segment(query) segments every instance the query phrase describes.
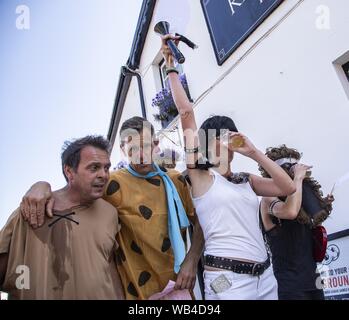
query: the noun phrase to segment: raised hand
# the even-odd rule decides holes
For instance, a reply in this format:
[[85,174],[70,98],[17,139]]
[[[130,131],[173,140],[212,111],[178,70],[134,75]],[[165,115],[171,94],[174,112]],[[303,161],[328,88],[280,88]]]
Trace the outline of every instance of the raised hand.
[[229,133],[228,142],[228,148],[232,151],[239,153],[247,157],[253,157],[258,150],[257,149],[254,145],[246,136],[239,132],[231,132]]
[[307,165],[299,163],[295,165],[292,170],[295,178],[304,179],[307,175],[307,171],[313,167],[308,165]]
[[170,49],[166,42],[169,39],[174,40],[175,44],[178,45],[180,36],[174,36],[170,34],[168,34],[164,36],[161,36],[162,42],[161,51],[163,56],[166,63],[166,66],[171,67],[174,65],[174,58]]

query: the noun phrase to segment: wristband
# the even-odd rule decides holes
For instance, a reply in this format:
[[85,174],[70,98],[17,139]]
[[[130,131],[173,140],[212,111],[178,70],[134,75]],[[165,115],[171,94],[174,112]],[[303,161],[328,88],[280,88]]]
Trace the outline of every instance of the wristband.
[[166,75],[168,75],[170,73],[174,72],[178,74],[179,74],[178,70],[174,67],[167,68],[166,66]]

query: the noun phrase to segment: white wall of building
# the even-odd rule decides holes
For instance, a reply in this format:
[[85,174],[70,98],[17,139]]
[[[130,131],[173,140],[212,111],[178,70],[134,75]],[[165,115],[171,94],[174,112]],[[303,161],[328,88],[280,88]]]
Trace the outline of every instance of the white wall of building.
[[[126,98],[125,104],[121,118],[119,128],[124,121],[134,116],[142,116],[139,94],[138,86],[136,77],[132,77],[127,97]],[[116,137],[111,156],[111,161],[113,169],[117,165],[119,161],[124,160],[122,153],[119,146],[120,138],[119,131]]]
[[[186,57],[184,68],[188,81],[192,98],[196,99],[209,88],[226,72],[233,67],[232,71],[216,86],[208,94],[195,108],[199,125],[210,115],[227,115],[233,118],[239,130],[249,136],[256,146],[262,150],[269,146],[274,146],[284,143],[303,152],[303,161],[314,166],[313,175],[323,186],[324,193],[329,192],[335,180],[349,171],[349,133],[348,129],[349,109],[348,97],[338,75],[333,62],[349,50],[347,38],[349,27],[349,2],[341,0],[285,0],[271,15],[230,57],[222,66],[218,66],[215,57],[200,1],[190,1],[191,13],[186,35],[200,46],[194,51],[182,45],[181,49]],[[153,31],[154,21],[150,27],[141,62],[140,70],[143,75],[143,81],[148,117],[153,123],[151,101],[160,87],[157,64],[160,60],[159,50],[160,44],[159,37]],[[349,228],[349,206],[345,201],[349,196],[349,181],[335,191],[336,200],[332,217],[325,222],[329,233]],[[134,78],[124,110],[123,119],[141,114],[137,85]],[[236,154],[233,171],[241,170],[258,173],[257,164]],[[330,29],[321,30],[317,27],[321,6],[329,7]],[[276,25],[275,29],[255,47],[256,42]],[[279,20],[289,13],[289,15],[278,25]],[[292,8],[300,2],[299,6],[291,12]],[[114,147],[115,159],[119,156]],[[159,124],[154,123],[158,130]]]

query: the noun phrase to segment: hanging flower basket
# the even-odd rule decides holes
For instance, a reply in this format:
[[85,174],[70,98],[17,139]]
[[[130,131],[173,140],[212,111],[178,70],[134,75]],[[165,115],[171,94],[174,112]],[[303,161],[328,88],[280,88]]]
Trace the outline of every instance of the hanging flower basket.
[[[158,92],[152,100],[152,107],[157,108],[157,113],[153,115],[155,120],[158,122],[161,122],[163,128],[167,127],[170,122],[179,114],[176,107],[170,89],[165,88]],[[180,75],[180,80],[190,101],[191,99],[188,86],[185,75]]]

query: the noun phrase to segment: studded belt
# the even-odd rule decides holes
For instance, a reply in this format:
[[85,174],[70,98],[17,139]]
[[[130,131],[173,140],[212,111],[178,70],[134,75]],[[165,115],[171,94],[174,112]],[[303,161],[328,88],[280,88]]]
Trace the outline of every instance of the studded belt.
[[254,276],[258,276],[262,274],[270,265],[270,260],[269,256],[265,262],[261,263],[255,263],[247,262],[220,257],[209,255],[204,256],[204,262],[206,266],[222,269],[228,270],[237,273],[246,274],[250,274]]

